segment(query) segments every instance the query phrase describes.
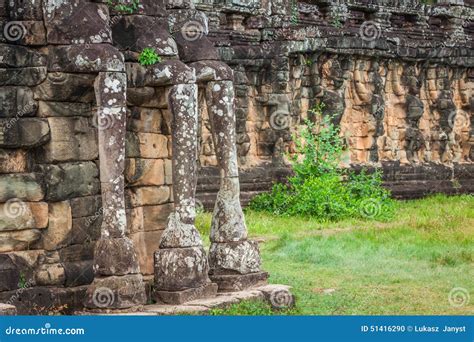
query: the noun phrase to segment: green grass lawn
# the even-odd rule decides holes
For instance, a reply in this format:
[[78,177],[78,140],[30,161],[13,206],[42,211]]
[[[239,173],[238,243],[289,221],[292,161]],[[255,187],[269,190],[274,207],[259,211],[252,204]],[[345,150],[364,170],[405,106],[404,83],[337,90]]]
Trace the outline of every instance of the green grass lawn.
[[[354,219],[331,223],[320,223],[312,219],[296,217],[286,218],[248,211],[246,217],[251,237],[260,241],[263,260],[263,269],[271,273],[270,282],[291,285],[297,298],[297,308],[288,313],[310,315],[474,315],[474,196],[436,196],[416,201],[398,202],[396,217],[389,222],[380,222]],[[450,291],[457,286],[470,292],[470,302],[460,307],[451,306],[448,299]],[[269,310],[252,304],[245,303],[220,313],[237,314],[266,314]],[[211,213],[199,214],[197,225],[206,240],[209,234]]]

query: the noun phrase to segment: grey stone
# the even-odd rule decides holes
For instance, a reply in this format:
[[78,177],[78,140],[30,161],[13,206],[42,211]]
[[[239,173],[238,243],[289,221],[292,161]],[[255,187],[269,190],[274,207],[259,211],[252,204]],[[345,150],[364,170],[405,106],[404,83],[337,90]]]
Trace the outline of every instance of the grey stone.
[[140,271],[136,254],[132,241],[128,237],[116,238],[111,239],[105,238],[100,239],[96,242],[94,261],[94,270],[97,276],[104,276],[136,274]]
[[227,292],[242,291],[251,288],[261,286],[267,284],[267,280],[269,276],[267,272],[255,272],[257,273],[241,274],[225,274],[221,275],[217,274],[216,275],[212,274],[210,276],[211,281],[217,284],[220,292]]
[[242,274],[255,273],[260,271],[260,266],[261,262],[258,243],[253,241],[242,241],[240,242],[216,243],[212,243],[209,254],[209,262],[212,275],[239,273]]
[[0,292],[14,290],[18,288],[20,279],[20,271],[13,261],[9,255],[4,254],[0,254]]
[[93,309],[127,309],[142,305],[146,303],[145,287],[143,281],[142,276],[138,274],[132,274],[134,275],[114,276],[103,278],[95,278],[94,282],[88,287],[84,304],[86,308]]
[[198,299],[207,298],[212,298],[216,296],[218,288],[216,284],[212,283],[209,283],[197,288],[186,289],[179,291],[153,291],[155,301],[167,304],[173,304],[178,305],[193,301]]
[[53,165],[42,165],[39,168],[44,175],[44,179],[46,190],[46,200],[55,202],[65,200],[71,198],[98,194],[100,185],[98,177],[98,170],[96,164],[92,162],[84,162],[80,163],[68,163]]
[[0,119],[0,147],[7,148],[30,148],[42,145],[49,141],[50,137],[50,129],[47,120],[34,118],[13,118],[11,119]]
[[33,86],[38,85],[46,79],[47,71],[46,67],[24,67],[26,68],[10,69],[0,69],[0,85],[3,86],[13,85],[22,86]]
[[33,201],[31,202],[41,201],[45,195],[42,186],[42,181],[39,174],[31,173],[26,174],[16,174],[0,175],[0,202],[6,202],[11,199],[16,199],[26,201]]
[[189,247],[185,248],[159,249],[155,254],[155,290],[160,291],[178,291],[191,288],[197,288],[209,283],[208,272],[208,263],[206,253],[202,247]]
[[0,90],[0,118],[13,117],[25,117],[34,116],[38,108],[38,104],[33,98],[33,93],[31,89],[26,87],[2,87]]

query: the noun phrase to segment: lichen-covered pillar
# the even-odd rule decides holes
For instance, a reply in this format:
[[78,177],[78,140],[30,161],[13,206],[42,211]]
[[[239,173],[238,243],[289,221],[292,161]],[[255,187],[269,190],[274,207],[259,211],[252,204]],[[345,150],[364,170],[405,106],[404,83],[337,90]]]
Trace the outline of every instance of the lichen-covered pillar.
[[233,82],[229,80],[208,82],[206,91],[207,105],[211,122],[213,137],[217,159],[220,170],[220,189],[218,193],[212,220],[211,233],[211,245],[209,257],[211,279],[219,285],[219,291],[229,291],[240,290],[266,281],[268,275],[260,269],[261,260],[258,243],[247,239],[247,229],[240,201],[240,185],[238,175],[236,137],[235,127],[236,123],[234,108],[234,91]]
[[124,195],[124,178],[126,115],[126,92],[127,82],[125,72],[100,72],[94,85],[98,110],[97,115],[97,121],[99,141],[99,157],[102,198],[103,218],[101,229],[101,236],[95,246],[94,265],[95,279],[88,289],[85,304],[88,309],[126,309],[144,304],[146,300],[145,289],[133,243],[126,235],[126,219]]
[[197,174],[196,170],[198,117],[197,84],[180,84],[172,87],[169,93],[168,101],[170,110],[173,116],[172,126],[173,190],[175,211],[170,215],[167,226],[160,242],[160,248],[155,254],[155,281],[154,296],[157,301],[172,304],[180,304],[197,298],[215,296],[217,289],[216,284],[211,283],[208,276],[209,269],[207,256],[202,244],[202,240],[195,226],[195,193],[197,181]]

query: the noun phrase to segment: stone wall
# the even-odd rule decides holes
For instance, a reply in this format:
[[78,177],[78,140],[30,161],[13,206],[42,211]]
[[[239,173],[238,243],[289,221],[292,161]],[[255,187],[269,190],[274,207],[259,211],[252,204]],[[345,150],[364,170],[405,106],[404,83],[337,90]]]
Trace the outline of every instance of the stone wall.
[[[132,34],[127,29],[135,17],[112,12],[104,1],[69,1],[65,8],[62,1],[0,1],[0,259],[0,301],[18,304],[20,312],[45,312],[54,307],[65,311],[81,305],[86,285],[93,280],[93,244],[99,237],[103,213],[101,195],[105,176],[99,161],[99,152],[107,154],[106,144],[97,143],[118,125],[97,113],[106,102],[95,92],[100,75],[112,73],[116,79],[106,86],[125,85],[127,101],[127,125],[124,182],[127,211],[127,234],[136,243],[142,274],[153,274],[153,253],[156,249],[172,206],[171,153],[171,118],[166,99],[169,87],[151,76],[136,61],[138,51],[154,42],[164,60],[173,61],[178,51],[174,44],[158,34],[169,24],[149,0],[139,9],[143,25]],[[282,179],[289,171],[284,155],[294,150],[291,137],[316,103],[324,102],[326,113],[335,114],[350,150],[345,157],[345,166],[383,167],[388,184],[398,197],[417,197],[433,191],[454,192],[474,192],[473,97],[474,81],[472,39],[474,29],[472,5],[444,4],[431,7],[411,1],[314,1],[310,3],[278,0],[193,1],[209,18],[209,36],[218,48],[221,56],[234,70],[236,94],[237,140],[244,202],[256,193],[268,189],[274,179]],[[202,176],[198,190],[205,205],[210,206],[218,186],[214,151],[205,101],[200,91]]]

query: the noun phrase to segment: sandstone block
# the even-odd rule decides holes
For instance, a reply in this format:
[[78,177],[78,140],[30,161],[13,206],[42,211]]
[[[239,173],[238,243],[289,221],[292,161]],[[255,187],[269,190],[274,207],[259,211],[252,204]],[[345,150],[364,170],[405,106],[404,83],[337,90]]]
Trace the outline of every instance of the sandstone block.
[[13,305],[6,304],[0,303],[0,316],[12,316],[17,314],[17,310],[15,306]]
[[163,231],[164,230],[155,230],[153,231],[142,231],[135,233],[130,234],[130,237],[132,240],[136,249],[138,260],[140,267],[141,273],[145,275],[154,275],[154,266],[153,257],[149,257],[159,248],[159,245]]
[[41,201],[44,197],[44,192],[41,185],[38,174],[29,173],[27,174],[20,174],[0,175],[0,202],[6,202],[11,199],[17,199],[25,201]]
[[129,238],[125,237],[126,238],[116,238],[112,239],[106,238],[99,239],[96,244],[94,262],[94,270],[96,275],[103,276],[136,274],[140,271],[136,254],[133,243]]
[[11,231],[35,228],[37,229],[46,228],[48,225],[48,204],[43,202],[25,202],[15,199],[14,200],[10,200],[3,204],[0,204],[0,231]]
[[70,235],[72,228],[72,217],[70,204],[67,200],[62,202],[52,203],[49,204],[49,223],[48,228],[43,232],[42,242],[43,248],[47,250],[56,250],[69,244],[70,242]]
[[133,187],[127,190],[126,194],[127,206],[132,208],[142,206],[157,205],[169,202],[170,200],[170,186],[147,186],[145,187]]
[[6,69],[0,68],[0,85],[3,86],[15,85],[18,86],[35,86],[41,84],[45,80],[47,75],[47,71],[46,67],[23,67],[25,68],[10,69]]
[[43,146],[44,162],[50,163],[57,162],[72,161],[93,160],[98,158],[97,134],[97,130],[89,124],[87,118],[73,117],[75,118],[50,117],[48,120],[51,132],[51,138],[49,142]]
[[165,136],[160,134],[146,133],[137,133],[138,137],[140,146],[139,145],[140,156],[144,158],[169,158],[168,147],[168,138]]
[[35,50],[22,46],[18,45],[6,44],[0,44],[0,55],[3,57],[0,62],[0,67],[15,68],[21,68],[39,66],[46,66],[46,57],[42,54]]
[[165,184],[164,161],[161,159],[127,159],[126,164],[125,176],[127,181],[130,185],[137,186],[157,186]]
[[50,138],[50,129],[47,121],[43,119],[31,118],[15,118],[10,120],[4,119],[0,119],[0,148],[30,148],[39,146],[45,144]]
[[0,233],[0,253],[7,252],[24,250],[30,248],[36,241],[40,239],[41,235],[41,230],[35,229],[24,230],[11,232],[6,232]]
[[42,285],[46,286],[57,285],[63,285],[66,280],[64,266],[63,268],[62,264],[57,263],[55,264],[45,264],[40,266],[35,275],[36,283],[41,286]]
[[23,173],[27,171],[27,155],[26,151],[22,150],[0,150],[0,174],[7,173]]
[[34,89],[35,99],[46,101],[62,101],[71,102],[90,103],[95,99],[94,90],[94,82],[96,77],[94,75],[82,74],[76,74],[57,72],[50,72],[44,82]]

